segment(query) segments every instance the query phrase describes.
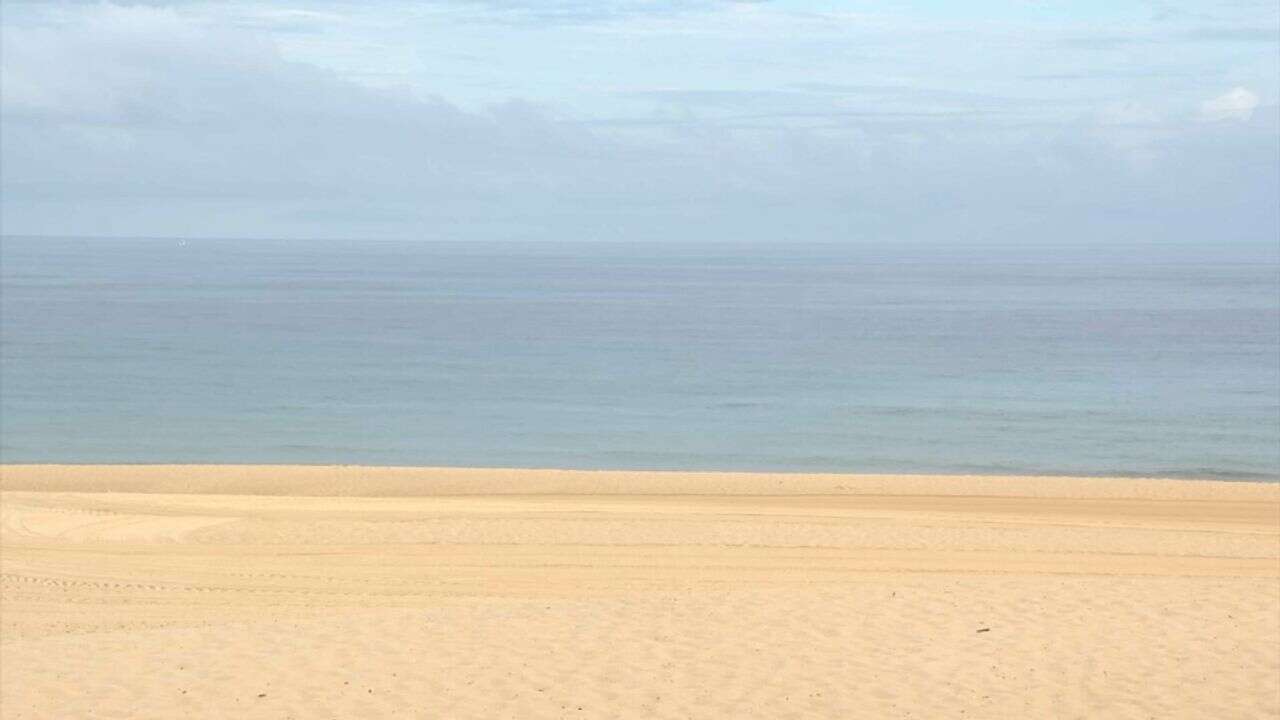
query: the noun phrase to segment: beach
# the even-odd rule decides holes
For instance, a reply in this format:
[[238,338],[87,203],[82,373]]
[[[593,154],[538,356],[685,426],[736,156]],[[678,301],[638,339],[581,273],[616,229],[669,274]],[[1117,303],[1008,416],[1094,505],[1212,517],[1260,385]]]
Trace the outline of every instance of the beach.
[[0,715],[4,718],[418,718],[959,717],[1280,718],[1280,483],[1109,478],[640,472],[319,466],[7,465],[0,468]]

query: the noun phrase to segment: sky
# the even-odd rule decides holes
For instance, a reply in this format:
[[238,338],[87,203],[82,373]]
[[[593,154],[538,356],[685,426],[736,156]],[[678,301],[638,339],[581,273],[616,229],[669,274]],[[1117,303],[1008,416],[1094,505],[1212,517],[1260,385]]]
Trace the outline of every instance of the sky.
[[1243,0],[1185,2],[893,1],[442,0],[413,2],[63,2],[4,0],[0,19],[0,232],[13,235],[489,240],[1050,243],[1275,243],[1280,236],[1280,2]]

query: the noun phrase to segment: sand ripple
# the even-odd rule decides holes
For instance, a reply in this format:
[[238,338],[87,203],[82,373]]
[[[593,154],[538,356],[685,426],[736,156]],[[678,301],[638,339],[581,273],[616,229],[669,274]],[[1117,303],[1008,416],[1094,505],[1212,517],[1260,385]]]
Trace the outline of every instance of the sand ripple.
[[1172,494],[1091,492],[1092,482],[1022,495],[981,480],[968,496],[950,479],[944,492],[891,494],[821,486],[821,493],[697,493],[667,484],[661,493],[592,495],[573,485],[532,495],[443,493],[374,498],[142,493],[66,492],[67,471],[57,471],[58,492],[8,490],[0,496],[0,714],[5,718],[244,718],[885,717],[1280,717],[1280,489],[1209,485]]

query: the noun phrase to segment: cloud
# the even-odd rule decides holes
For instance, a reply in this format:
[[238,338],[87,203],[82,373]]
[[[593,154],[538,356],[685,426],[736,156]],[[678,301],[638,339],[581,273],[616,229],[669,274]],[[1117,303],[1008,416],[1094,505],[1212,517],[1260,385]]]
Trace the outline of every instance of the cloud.
[[1151,45],[1169,45],[1193,43],[1214,44],[1250,44],[1267,45],[1280,44],[1280,27],[1238,27],[1204,26],[1163,33],[1137,32],[1120,34],[1104,32],[1066,37],[1059,41],[1062,46],[1074,49],[1108,51]]
[[1280,43],[1280,27],[1232,27],[1210,26],[1191,29],[1180,34],[1178,38],[1184,40],[1223,43],[1243,43],[1276,44]]
[[[1195,104],[1185,101],[1182,123],[1137,100],[1078,117],[991,119],[996,110],[1027,105],[992,93],[914,88],[907,83],[797,85],[791,75],[771,89],[638,92],[630,102],[647,103],[653,113],[611,126],[546,103],[516,98],[473,111],[418,90],[369,88],[333,71],[285,58],[267,26],[170,7],[88,5],[48,22],[4,26],[0,214],[9,233],[483,239],[699,239],[812,240],[979,238],[1029,242],[1069,242],[1203,236],[1275,237],[1279,147],[1274,119],[1257,112],[1250,123],[1185,123]],[[1255,95],[1247,111],[1239,100],[1213,111],[1244,120],[1259,101]],[[764,117],[810,117],[822,123],[736,122]],[[1221,217],[1248,218],[1223,230]]]
[[1160,124],[1165,120],[1158,112],[1142,103],[1132,100],[1127,100],[1110,104],[1100,109],[1096,114],[1097,122],[1103,125],[1128,126],[1148,126]]
[[1232,120],[1243,121],[1251,118],[1255,109],[1259,106],[1260,100],[1257,94],[1243,87],[1236,87],[1226,93],[1205,101],[1201,104],[1199,117],[1203,120],[1212,122]]
[[589,0],[429,0],[423,4],[444,10],[464,13],[470,21],[518,25],[534,25],[542,27],[595,25],[613,23],[635,18],[674,18],[748,3],[742,0]]
[[1150,44],[1156,42],[1154,38],[1146,35],[1097,33],[1097,34],[1080,35],[1063,38],[1059,41],[1060,45],[1067,48],[1085,50],[1097,50],[1108,51],[1126,48],[1130,46]]
[[321,32],[328,27],[341,25],[346,19],[342,14],[330,12],[290,9],[261,8],[248,10],[238,21],[242,26],[267,29],[277,33],[295,33],[304,34]]

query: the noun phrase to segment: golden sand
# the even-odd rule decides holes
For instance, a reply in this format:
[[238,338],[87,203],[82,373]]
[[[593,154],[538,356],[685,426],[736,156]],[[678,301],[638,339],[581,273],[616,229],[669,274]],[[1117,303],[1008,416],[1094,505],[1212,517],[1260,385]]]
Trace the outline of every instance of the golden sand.
[[600,472],[403,468],[228,466],[8,466],[0,467],[0,715],[4,718],[555,718],[1138,717],[1280,718],[1280,485],[1163,480]]

